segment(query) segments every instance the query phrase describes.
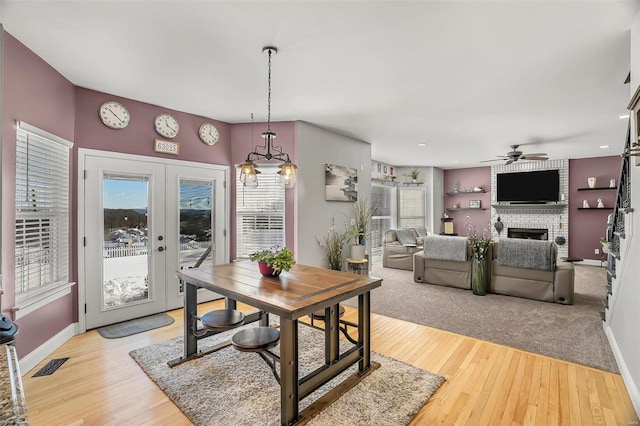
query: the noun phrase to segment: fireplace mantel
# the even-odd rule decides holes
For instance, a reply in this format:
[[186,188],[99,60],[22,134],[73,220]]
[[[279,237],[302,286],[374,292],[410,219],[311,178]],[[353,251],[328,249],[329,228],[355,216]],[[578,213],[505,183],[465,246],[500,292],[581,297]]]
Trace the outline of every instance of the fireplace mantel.
[[556,213],[561,211],[568,207],[566,203],[558,203],[556,204],[492,204],[492,207],[499,213],[525,213],[529,214],[534,213],[547,214]]

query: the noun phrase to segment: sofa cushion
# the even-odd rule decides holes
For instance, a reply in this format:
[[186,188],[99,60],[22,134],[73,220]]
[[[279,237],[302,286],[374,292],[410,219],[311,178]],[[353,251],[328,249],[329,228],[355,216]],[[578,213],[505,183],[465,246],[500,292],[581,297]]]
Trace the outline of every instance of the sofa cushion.
[[402,244],[405,245],[410,245],[414,246],[418,243],[416,241],[415,234],[409,229],[396,229],[395,231],[397,240]]
[[505,238],[498,240],[497,263],[502,266],[508,266],[516,268],[535,269],[547,271],[552,271],[555,269],[557,254],[557,247],[554,242],[550,241],[532,240],[526,239]]
[[448,236],[440,236],[432,235],[424,238],[424,257],[432,259],[436,259],[458,261],[467,261],[467,250],[468,246],[466,237]]

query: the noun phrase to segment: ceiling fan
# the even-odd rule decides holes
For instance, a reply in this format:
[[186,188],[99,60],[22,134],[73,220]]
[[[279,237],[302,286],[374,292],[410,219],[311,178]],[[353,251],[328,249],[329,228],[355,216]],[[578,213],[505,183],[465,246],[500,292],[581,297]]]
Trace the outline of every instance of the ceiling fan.
[[516,161],[521,160],[537,161],[548,160],[547,153],[534,153],[524,154],[522,151],[518,150],[519,145],[510,145],[512,150],[503,156],[498,156],[498,159],[480,161],[483,162],[488,162],[506,160],[505,165],[508,165]]

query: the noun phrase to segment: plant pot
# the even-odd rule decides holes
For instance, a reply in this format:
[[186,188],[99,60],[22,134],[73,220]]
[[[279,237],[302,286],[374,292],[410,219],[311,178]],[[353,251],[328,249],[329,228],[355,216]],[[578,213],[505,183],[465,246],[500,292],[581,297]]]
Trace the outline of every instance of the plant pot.
[[607,254],[609,251],[609,243],[603,243],[605,244],[601,244],[603,254]]
[[482,296],[486,294],[487,282],[487,264],[485,259],[480,259],[472,258],[472,291],[474,295],[480,295]]
[[364,259],[365,257],[365,252],[366,246],[364,245],[354,245],[356,244],[350,246],[350,258],[353,260],[357,260],[359,261]]
[[258,262],[259,269],[260,273],[264,276],[279,276],[279,275],[281,271],[274,271],[274,269],[265,262]]

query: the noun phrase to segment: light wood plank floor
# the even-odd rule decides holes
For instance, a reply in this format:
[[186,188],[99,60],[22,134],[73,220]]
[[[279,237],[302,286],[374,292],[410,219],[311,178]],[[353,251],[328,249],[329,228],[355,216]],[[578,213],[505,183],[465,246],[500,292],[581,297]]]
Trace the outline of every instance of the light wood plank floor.
[[[453,424],[486,425],[512,424],[523,425],[637,425],[638,421],[621,376],[422,326],[378,315],[372,313],[372,346],[375,351],[444,376],[447,380],[414,419],[412,425]],[[125,338],[109,340],[92,331],[74,337],[33,370],[25,374],[23,380],[31,425],[191,425],[189,421],[127,354],[131,350],[182,335],[182,310],[168,312],[176,321],[172,325]],[[50,359],[70,357],[53,375],[34,378],[30,377]],[[200,313],[223,307],[221,300],[200,305]],[[348,307],[344,320],[357,321],[355,310]],[[238,304],[246,312],[252,312],[252,308]]]

